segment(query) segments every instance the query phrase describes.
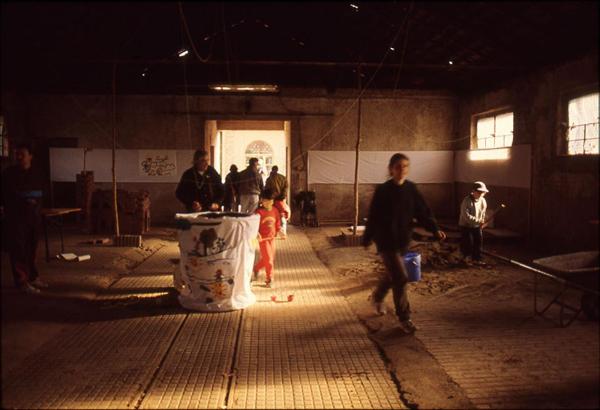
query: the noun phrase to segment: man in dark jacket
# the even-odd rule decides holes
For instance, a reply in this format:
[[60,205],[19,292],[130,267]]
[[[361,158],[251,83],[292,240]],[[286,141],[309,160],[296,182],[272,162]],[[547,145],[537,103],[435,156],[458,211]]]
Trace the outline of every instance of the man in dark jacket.
[[230,211],[237,212],[237,207],[239,203],[239,176],[240,174],[236,165],[234,164],[230,166],[230,171],[225,180],[225,198],[224,203],[225,211]]
[[265,185],[265,189],[271,189],[274,193],[274,198],[281,200],[285,200],[287,197],[288,184],[287,179],[284,175],[278,173],[279,167],[276,165],[271,168],[270,176],[267,179]]
[[410,163],[408,157],[399,153],[393,155],[389,164],[390,180],[378,186],[373,196],[363,240],[363,246],[368,246],[374,241],[388,273],[382,276],[371,297],[377,313],[384,315],[383,300],[390,288],[392,288],[396,313],[400,321],[400,327],[403,332],[408,333],[415,332],[416,328],[410,319],[410,308],[406,288],[408,278],[402,255],[407,253],[412,234],[412,222],[414,218],[427,229],[435,234],[438,239],[442,240],[446,238],[445,232],[440,231],[432,214],[414,183],[406,179]]
[[176,190],[176,198],[185,205],[187,212],[215,211],[219,211],[224,197],[224,190],[220,175],[213,167],[209,165],[209,157],[207,152],[202,150],[197,150],[194,154],[194,166],[184,172]]
[[26,144],[19,144],[16,149],[16,155],[17,165],[7,168],[2,175],[2,212],[7,231],[7,236],[10,240],[8,248],[13,276],[16,287],[29,294],[40,294],[40,289],[49,286],[38,278],[38,272],[35,262],[41,223],[41,211],[43,196],[43,181],[40,174],[32,165],[32,148]]
[[262,177],[259,172],[259,160],[256,158],[250,158],[248,167],[239,174],[239,186],[240,202],[243,213],[254,213],[258,207],[259,203],[259,197],[264,187],[264,183]]

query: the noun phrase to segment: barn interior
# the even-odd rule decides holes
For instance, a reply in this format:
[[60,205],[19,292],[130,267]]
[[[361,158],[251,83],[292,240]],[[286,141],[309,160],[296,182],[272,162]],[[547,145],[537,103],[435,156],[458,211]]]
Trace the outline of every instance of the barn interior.
[[[2,405],[11,408],[599,408],[600,365],[598,313],[600,263],[598,258],[599,160],[598,3],[589,1],[441,2],[17,2],[2,2],[1,166],[3,178],[2,259]],[[265,183],[275,164],[288,183],[284,193],[291,209],[287,239],[274,241],[277,248],[273,288],[253,281],[254,304],[225,312],[204,312],[182,307],[176,278],[186,246],[175,215],[187,212],[174,193],[198,150],[204,150],[223,184],[234,163],[241,172],[256,157]],[[413,181],[447,237],[440,242],[416,220],[410,248],[420,256],[419,276],[407,285],[416,333],[398,336],[392,294],[385,299],[387,314],[374,314],[370,294],[386,271],[375,246],[361,247],[375,189],[389,179],[388,161],[395,152],[410,158],[409,180]],[[4,189],[20,149],[29,152],[43,187],[35,262],[44,285],[26,293],[15,284],[14,246],[17,242]],[[489,220],[483,230],[483,263],[467,264],[462,256],[459,217],[478,180],[485,182]]]

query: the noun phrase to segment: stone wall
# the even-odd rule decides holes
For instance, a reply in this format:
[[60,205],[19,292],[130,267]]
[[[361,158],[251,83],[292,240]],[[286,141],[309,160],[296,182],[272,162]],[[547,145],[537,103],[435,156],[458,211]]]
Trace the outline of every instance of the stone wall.
[[[290,89],[277,96],[228,96],[214,95],[190,96],[188,113],[184,95],[159,95],[145,96],[131,95],[117,96],[117,109],[118,149],[188,149],[203,147],[207,120],[285,120],[291,123],[290,170],[291,194],[306,189],[306,150],[354,150],[357,132],[357,90],[341,90],[333,94],[317,89]],[[452,149],[455,136],[455,121],[457,114],[457,99],[448,92],[415,92],[405,91],[370,91],[364,94],[362,101],[362,150],[443,150]],[[110,148],[112,143],[111,97],[106,95],[36,95],[20,96],[3,94],[2,102],[10,135],[12,139],[34,139],[38,148],[38,158],[43,158],[48,146],[73,146],[96,148]],[[352,186],[319,186],[320,218],[324,220],[352,219],[352,210],[347,204],[348,197],[352,202]],[[173,196],[176,184],[118,184],[123,189],[147,189],[151,192],[153,223],[169,223],[175,210],[181,208]],[[433,202],[432,208],[442,210],[448,207],[452,185],[436,186],[423,187],[425,196]],[[72,205],[71,190],[62,183],[55,187],[55,205]],[[361,191],[362,214],[370,198],[372,187],[365,186]]]
[[[510,199],[513,208],[522,211],[504,214],[503,218],[512,217],[521,225],[531,224],[531,239],[536,247],[553,252],[564,252],[587,249],[598,249],[598,227],[589,222],[598,219],[599,163],[598,155],[575,157],[564,156],[559,150],[561,137],[559,123],[564,120],[561,111],[569,96],[580,91],[598,89],[598,59],[596,54],[583,59],[533,73],[527,77],[500,86],[495,90],[463,98],[460,103],[458,125],[459,136],[464,137],[458,145],[458,149],[468,149],[472,115],[505,106],[512,106],[514,113],[514,144],[531,144],[533,156],[531,204],[528,195],[518,188],[502,187],[492,187],[498,194]],[[530,212],[531,222],[522,222]],[[457,194],[457,201],[462,197]]]

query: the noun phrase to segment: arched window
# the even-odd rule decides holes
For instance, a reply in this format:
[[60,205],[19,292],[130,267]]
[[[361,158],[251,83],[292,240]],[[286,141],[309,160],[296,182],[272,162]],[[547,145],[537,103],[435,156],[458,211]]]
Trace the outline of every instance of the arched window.
[[266,178],[269,174],[273,165],[273,150],[272,146],[268,143],[264,141],[260,140],[255,140],[250,143],[247,147],[245,151],[246,159],[246,164],[248,164],[249,160],[254,157],[259,159],[259,163],[263,172],[263,178]]

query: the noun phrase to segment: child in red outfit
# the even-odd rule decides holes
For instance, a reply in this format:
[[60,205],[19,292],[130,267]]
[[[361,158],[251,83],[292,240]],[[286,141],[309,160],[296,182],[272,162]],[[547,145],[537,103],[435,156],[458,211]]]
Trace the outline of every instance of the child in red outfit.
[[264,268],[266,273],[266,287],[271,287],[272,278],[275,254],[275,239],[281,228],[281,215],[277,208],[274,207],[273,192],[269,189],[265,189],[261,195],[261,205],[256,212],[260,216],[259,237],[258,239],[260,247],[260,261],[253,267],[255,279],[260,270]]

